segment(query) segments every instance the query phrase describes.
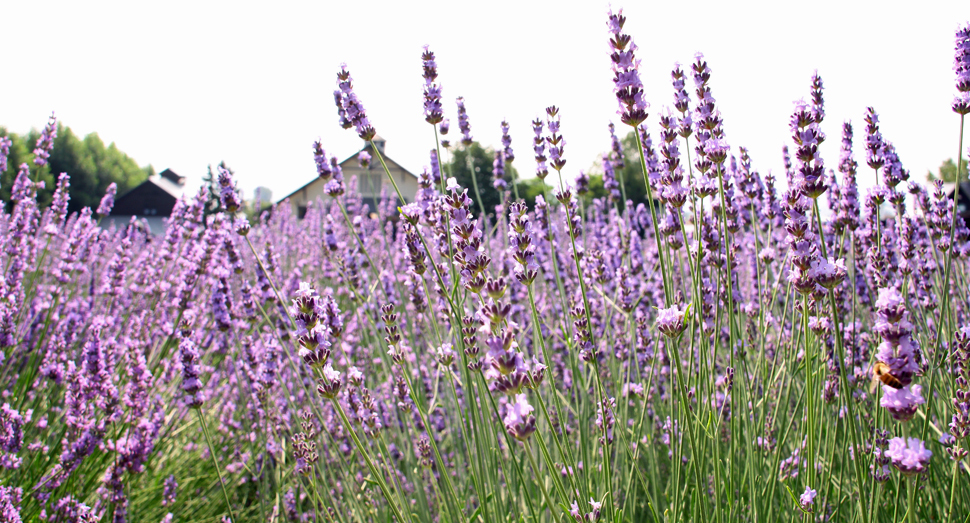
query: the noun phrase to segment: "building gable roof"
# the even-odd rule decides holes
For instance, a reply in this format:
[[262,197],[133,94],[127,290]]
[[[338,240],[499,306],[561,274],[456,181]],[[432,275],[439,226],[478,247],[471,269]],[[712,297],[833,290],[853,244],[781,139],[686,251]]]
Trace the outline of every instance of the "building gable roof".
[[185,178],[166,168],[160,175],[152,176],[144,182],[117,198],[110,214],[114,216],[143,215],[152,215],[169,216],[176,202],[184,193],[184,186],[172,180],[182,179],[183,183]]
[[[383,151],[383,147],[381,147],[381,155],[389,170],[396,168],[411,176],[416,179],[419,177],[386,155]],[[369,143],[362,149],[339,163],[342,169],[346,165],[355,165],[360,153],[366,151],[370,151],[371,147]],[[317,182],[318,178],[315,178],[293,191],[277,201],[277,203],[283,202],[313,184]],[[371,162],[380,163],[379,159],[373,158]],[[375,141],[384,139],[375,136]],[[378,171],[383,171],[382,166]]]

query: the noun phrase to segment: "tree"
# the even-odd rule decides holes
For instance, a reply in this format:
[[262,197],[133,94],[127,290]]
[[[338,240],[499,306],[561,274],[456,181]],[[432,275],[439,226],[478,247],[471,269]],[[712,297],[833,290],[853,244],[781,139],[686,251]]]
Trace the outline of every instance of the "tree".
[[[495,152],[490,148],[483,148],[479,143],[475,142],[468,146],[462,146],[452,149],[451,159],[444,164],[445,171],[443,175],[447,177],[454,177],[460,186],[468,189],[469,197],[474,201],[472,209],[477,215],[481,211],[473,183],[477,182],[478,193],[481,197],[481,202],[486,214],[493,215],[495,207],[502,202],[502,197],[497,189],[493,185],[493,163],[495,159]],[[504,180],[509,184],[508,191],[513,192],[511,184],[514,177],[518,177],[516,170],[512,166],[506,165]],[[475,176],[474,182],[472,176],[473,171]]]
[[[937,175],[929,171],[927,173],[927,179],[932,182],[938,179],[946,183],[954,183],[956,180],[956,164],[952,158],[949,158],[940,165]],[[960,171],[962,181],[966,181],[967,177],[967,160],[962,158]]]
[[111,143],[107,147],[96,133],[90,133],[80,140],[70,128],[59,123],[49,165],[39,168],[33,164],[33,149],[41,133],[35,129],[23,135],[8,132],[0,127],[0,134],[9,136],[12,143],[7,172],[0,173],[0,198],[9,202],[10,189],[22,163],[29,163],[34,180],[45,181],[45,188],[38,192],[38,202],[42,207],[50,203],[57,176],[64,171],[70,176],[70,193],[69,212],[76,212],[85,207],[96,208],[111,183],[117,183],[117,194],[122,195],[156,173],[152,166],[139,167],[137,163]]

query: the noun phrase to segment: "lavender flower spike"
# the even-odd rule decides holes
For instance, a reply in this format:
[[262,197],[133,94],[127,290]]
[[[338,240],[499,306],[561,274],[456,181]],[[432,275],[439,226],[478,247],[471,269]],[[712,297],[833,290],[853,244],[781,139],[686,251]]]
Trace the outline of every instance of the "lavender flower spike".
[[220,199],[223,207],[228,213],[233,214],[240,208],[241,203],[232,176],[233,172],[229,168],[222,164],[218,165],[218,180],[220,187]]
[[501,123],[502,135],[502,139],[504,158],[506,163],[512,163],[515,158],[513,150],[511,146],[511,138],[509,134],[509,125],[507,121],[503,120]]
[[457,102],[459,123],[459,128],[463,135],[461,141],[462,144],[467,146],[473,144],[473,139],[470,133],[470,125],[463,97],[458,97],[456,101]]
[[54,141],[57,135],[57,120],[54,114],[52,113],[47,124],[42,132],[37,142],[33,152],[35,156],[34,163],[39,166],[48,165],[50,154],[54,144]]
[[202,390],[202,383],[199,378],[200,372],[198,365],[199,355],[196,346],[189,333],[183,332],[181,336],[181,340],[179,344],[179,355],[182,372],[182,389],[184,393],[184,404],[190,408],[200,408],[204,401]]
[[433,125],[442,122],[443,118],[443,108],[441,102],[441,86],[434,82],[438,75],[434,52],[429,51],[429,45],[423,46],[424,52],[422,55],[423,66],[424,90],[424,108],[425,120]]
[[0,173],[6,172],[8,165],[8,161],[9,151],[13,141],[8,137],[4,136],[0,138]]
[[970,114],[970,23],[956,31],[955,40],[955,56],[953,68],[956,74],[956,85],[958,92],[954,99],[952,106],[953,111],[961,115]]
[[97,215],[101,216],[105,216],[109,214],[114,205],[115,196],[117,191],[117,184],[113,182],[107,187],[105,194],[102,199],[96,212]]
[[341,119],[345,118],[355,127],[359,137],[365,141],[371,141],[376,135],[376,129],[370,124],[365,111],[359,99],[353,89],[352,78],[347,68],[346,64],[341,64],[341,71],[337,73],[338,82],[337,80],[338,90],[335,95],[339,102],[340,107],[345,112],[341,115]]
[[622,9],[615,15],[612,10],[608,11],[608,24],[609,30],[612,35],[610,42],[614,89],[619,105],[618,113],[622,122],[634,127],[639,126],[648,116],[646,111],[649,105],[643,98],[643,85],[638,72],[639,62],[633,55],[637,48],[631,35],[621,33],[626,20],[622,13]]

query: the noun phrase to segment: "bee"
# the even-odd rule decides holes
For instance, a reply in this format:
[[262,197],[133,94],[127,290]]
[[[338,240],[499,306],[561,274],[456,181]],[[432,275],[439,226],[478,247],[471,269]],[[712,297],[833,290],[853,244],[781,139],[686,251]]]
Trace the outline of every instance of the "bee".
[[881,381],[884,384],[896,389],[902,389],[904,385],[900,379],[891,374],[891,367],[886,363],[879,361],[873,367],[873,384],[877,380]]

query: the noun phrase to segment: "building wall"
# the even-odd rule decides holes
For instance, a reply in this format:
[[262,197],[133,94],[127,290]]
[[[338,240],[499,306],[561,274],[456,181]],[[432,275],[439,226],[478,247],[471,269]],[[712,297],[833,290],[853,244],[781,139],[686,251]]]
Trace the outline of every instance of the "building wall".
[[[375,158],[367,170],[361,169],[356,155],[341,163],[341,168],[348,192],[355,189],[349,186],[351,179],[356,176],[357,182],[356,190],[365,198],[378,198],[383,187],[387,188],[388,195],[394,195],[394,189],[379,161]],[[322,198],[327,201],[330,197],[324,193],[325,183],[318,178],[289,197],[291,207],[294,214],[300,217],[307,207],[307,203]],[[418,189],[417,178],[406,171],[394,162],[388,161],[388,170],[394,178],[399,189],[407,202],[413,201]]]

